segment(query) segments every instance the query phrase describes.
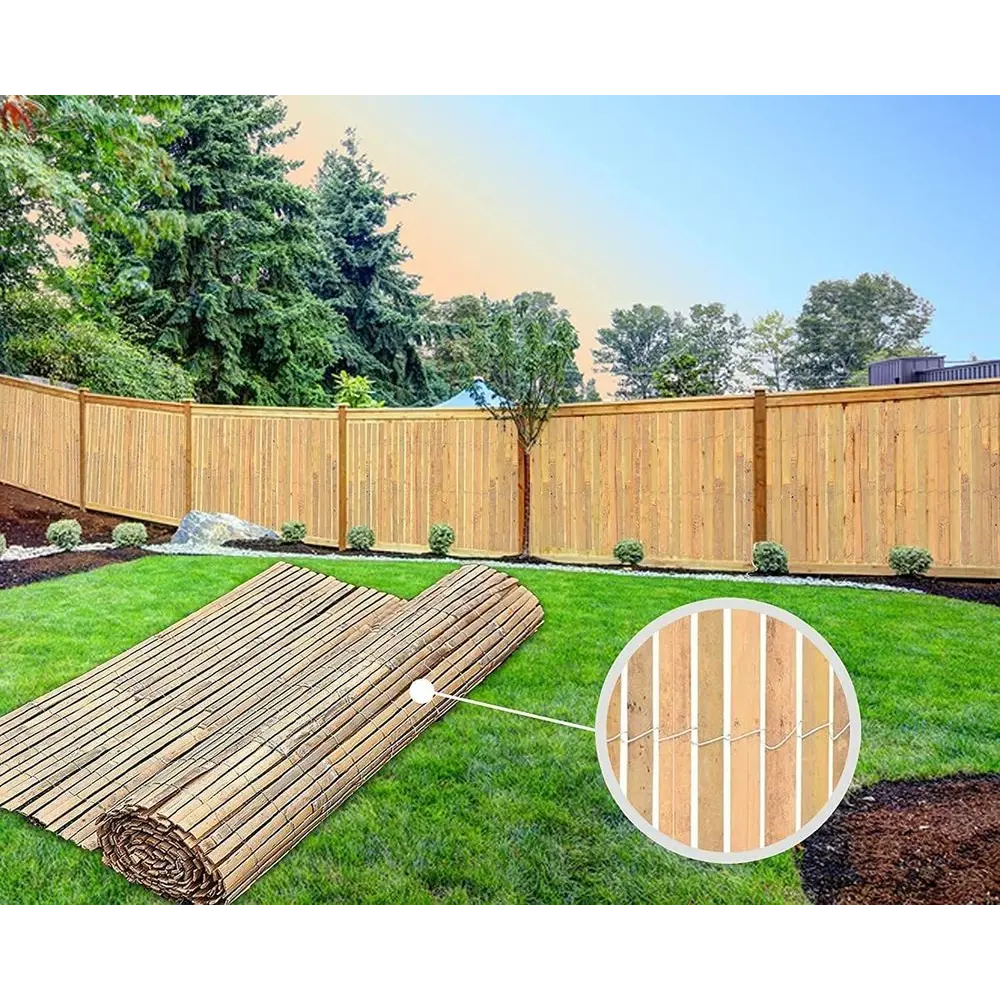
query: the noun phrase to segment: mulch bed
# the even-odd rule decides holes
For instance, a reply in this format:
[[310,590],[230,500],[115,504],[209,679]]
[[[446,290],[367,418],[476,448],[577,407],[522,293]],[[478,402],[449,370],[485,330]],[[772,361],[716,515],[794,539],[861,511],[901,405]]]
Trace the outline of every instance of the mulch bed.
[[[45,534],[50,522],[71,517],[80,523],[84,542],[110,542],[113,528],[127,518],[90,511],[84,512],[75,507],[5,484],[0,484],[0,530],[9,545],[36,546],[48,545]],[[20,561],[7,560],[0,562],[0,589],[7,588],[95,568],[107,564],[127,561],[149,554],[136,549],[110,549],[99,551],[75,551]],[[174,529],[168,526],[145,522],[150,542],[168,542]]]
[[[919,591],[932,595],[1000,606],[1000,580],[970,580],[954,578],[927,577],[903,578],[895,576],[824,576],[820,574],[791,574],[789,578],[807,583],[816,578],[843,580],[844,582],[877,583]],[[290,555],[297,554],[326,555],[339,553],[338,548],[304,543],[286,543],[273,539],[263,539],[255,541],[232,541],[224,543],[228,547]],[[353,557],[389,557],[402,560],[434,558],[431,552],[417,553],[382,551],[366,552],[348,549],[344,554]],[[646,566],[638,566],[631,571],[638,574],[669,575],[680,574],[710,575],[718,571],[685,570]],[[549,560],[533,557],[491,557],[491,561],[513,565],[549,564]],[[588,567],[600,569],[623,569],[620,564],[610,563]],[[475,561],[476,557],[453,556],[448,557],[461,561]]]
[[964,775],[930,780],[885,781],[852,792],[822,828],[806,840],[798,857],[804,892],[814,903],[919,904],[1000,903],[1000,775]]

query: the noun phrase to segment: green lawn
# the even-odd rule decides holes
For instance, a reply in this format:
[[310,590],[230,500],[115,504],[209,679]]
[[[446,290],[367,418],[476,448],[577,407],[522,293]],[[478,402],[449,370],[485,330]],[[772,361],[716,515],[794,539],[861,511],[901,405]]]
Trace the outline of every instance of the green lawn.
[[[683,860],[651,844],[623,818],[604,787],[590,734],[460,705],[404,752],[246,894],[240,901],[262,903],[501,902],[646,903],[689,902],[802,902],[803,898],[792,854],[742,866],[716,866]],[[476,691],[478,698],[591,725],[602,680],[619,650],[638,629],[676,605],[713,596],[739,596],[769,601],[798,615],[825,635],[847,663],[860,699],[864,732],[857,780],[938,775],[966,771],[1000,771],[1000,673],[996,654],[1000,609],[912,594],[519,569],[512,573],[539,597],[547,613],[544,627]],[[215,598],[269,564],[258,558],[152,557],[0,593],[0,714],[46,692]],[[0,902],[147,902],[155,898],[101,866],[98,853],[87,853],[10,813],[0,812]],[[448,571],[449,566],[409,562],[303,560],[308,567],[409,598]]]

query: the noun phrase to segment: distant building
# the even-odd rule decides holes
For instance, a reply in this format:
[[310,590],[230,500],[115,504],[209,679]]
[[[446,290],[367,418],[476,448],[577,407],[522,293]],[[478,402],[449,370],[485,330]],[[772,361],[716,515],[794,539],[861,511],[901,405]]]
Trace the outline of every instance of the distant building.
[[868,365],[868,378],[869,386],[1000,378],[1000,360],[973,361],[947,365],[943,355],[926,355],[922,356],[891,358]]
[[498,407],[502,405],[503,399],[490,389],[482,378],[476,377],[469,388],[462,391],[449,399],[437,404],[434,408],[477,408],[478,404],[472,389],[477,386],[482,390],[484,400],[489,406]]

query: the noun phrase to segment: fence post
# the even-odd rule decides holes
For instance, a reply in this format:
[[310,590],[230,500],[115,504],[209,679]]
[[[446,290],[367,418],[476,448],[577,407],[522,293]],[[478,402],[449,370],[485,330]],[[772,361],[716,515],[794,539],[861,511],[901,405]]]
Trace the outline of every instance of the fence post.
[[338,405],[338,491],[337,495],[338,509],[338,548],[342,553],[347,547],[347,514],[348,492],[347,462],[348,458],[347,439],[347,405],[342,403]]
[[86,511],[87,450],[86,435],[86,398],[89,390],[81,387],[78,391],[79,409],[79,428],[78,432],[79,448],[79,501],[78,506],[81,511]]
[[767,540],[767,432],[766,389],[760,388],[754,390],[753,433],[753,542]]
[[183,401],[185,427],[185,469],[183,510],[182,517],[193,509],[193,403],[193,399],[187,399]]

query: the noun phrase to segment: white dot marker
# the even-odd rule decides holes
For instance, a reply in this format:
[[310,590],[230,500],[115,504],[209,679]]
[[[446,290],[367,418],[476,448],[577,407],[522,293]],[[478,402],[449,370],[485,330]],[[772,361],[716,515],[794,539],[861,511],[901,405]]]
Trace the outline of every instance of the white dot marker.
[[412,700],[419,704],[427,704],[433,699],[436,693],[433,683],[429,680],[425,678],[414,681],[409,688],[409,694]]

